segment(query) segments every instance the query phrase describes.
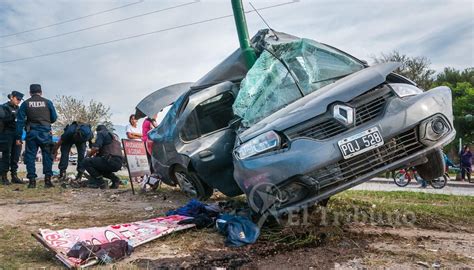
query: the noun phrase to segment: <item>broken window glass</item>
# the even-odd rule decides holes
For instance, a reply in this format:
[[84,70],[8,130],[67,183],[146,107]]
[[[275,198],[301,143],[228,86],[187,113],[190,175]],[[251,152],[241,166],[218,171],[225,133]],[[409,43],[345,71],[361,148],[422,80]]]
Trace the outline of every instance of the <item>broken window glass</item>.
[[196,107],[196,112],[199,123],[199,128],[202,135],[210,133],[228,126],[229,122],[234,118],[232,107],[234,101],[234,97],[231,92],[225,92],[225,93],[218,95],[203,102]]
[[[303,39],[297,41],[272,45],[268,48],[272,53],[264,50],[242,82],[240,90],[233,107],[234,113],[242,118],[242,124],[247,127],[253,124],[302,97],[301,92],[307,95],[345,76],[362,69],[364,66],[357,60],[342,52],[311,40]],[[300,92],[295,81],[282,61],[288,66],[301,88]]]
[[198,129],[196,124],[197,122],[195,118],[195,114],[194,112],[189,115],[185,121],[183,128],[181,131],[181,138],[185,141],[190,141],[195,139],[199,137],[199,134]]

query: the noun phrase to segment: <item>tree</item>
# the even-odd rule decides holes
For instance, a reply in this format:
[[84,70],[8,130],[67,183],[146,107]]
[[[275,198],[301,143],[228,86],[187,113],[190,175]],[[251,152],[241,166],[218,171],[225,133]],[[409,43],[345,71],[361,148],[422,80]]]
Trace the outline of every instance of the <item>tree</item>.
[[64,127],[74,121],[78,121],[90,124],[94,130],[98,124],[104,124],[110,129],[114,126],[110,120],[111,116],[110,107],[106,106],[100,102],[90,100],[87,106],[84,101],[70,96],[57,96],[54,101],[56,110],[58,115],[58,120],[54,123],[53,127],[56,134],[60,133]]
[[451,68],[445,68],[443,72],[437,75],[436,79],[433,84],[433,87],[444,85],[448,87],[452,90],[453,104],[454,126],[457,133],[456,139],[453,143],[452,148],[456,148],[459,137],[462,138],[465,143],[469,144],[474,142],[474,122],[465,116],[474,114],[474,68],[470,67],[462,71]]
[[451,85],[456,85],[457,82],[468,82],[472,85],[474,85],[474,68],[468,68],[462,71],[449,67],[445,67],[442,73],[437,74],[435,82],[437,84],[443,84],[448,83]]
[[419,87],[423,89],[428,90],[432,84],[433,80],[432,76],[434,75],[435,71],[430,68],[430,62],[428,58],[424,57],[410,57],[397,51],[392,52],[387,54],[382,53],[380,57],[372,57],[375,63],[395,62],[399,62],[403,65],[394,71],[399,74],[408,78],[416,83]]

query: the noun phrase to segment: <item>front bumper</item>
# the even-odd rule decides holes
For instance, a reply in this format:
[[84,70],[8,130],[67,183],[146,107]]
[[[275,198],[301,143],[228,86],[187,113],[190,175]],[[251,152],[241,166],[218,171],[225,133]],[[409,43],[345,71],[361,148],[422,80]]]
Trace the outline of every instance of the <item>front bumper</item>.
[[[422,94],[406,98],[393,98],[387,104],[381,117],[368,122],[325,140],[317,140],[306,138],[300,138],[291,140],[287,148],[241,160],[234,155],[234,177],[249,199],[249,195],[253,194],[252,190],[263,183],[267,183],[279,187],[283,187],[303,176],[309,176],[318,183],[311,186],[312,190],[307,196],[296,202],[284,206],[278,211],[286,211],[301,208],[329,197],[337,193],[362,183],[382,172],[402,167],[421,159],[429,153],[449,143],[454,139],[455,133],[452,122],[453,118],[452,114],[451,93],[450,89],[446,87],[438,87]],[[373,127],[378,128],[386,144],[370,152],[375,151],[371,157],[369,152],[344,161],[338,146],[338,141]],[[429,146],[422,145],[417,139],[417,127],[425,119],[436,114],[443,115],[449,123],[451,130],[434,144]],[[383,159],[373,166],[367,166],[366,162],[371,163],[391,147],[400,136],[415,136],[415,139],[404,145],[405,154]],[[353,158],[357,161],[354,166],[357,170],[351,168]],[[319,182],[325,177],[329,180],[324,183]],[[345,171],[340,168],[344,167]]]

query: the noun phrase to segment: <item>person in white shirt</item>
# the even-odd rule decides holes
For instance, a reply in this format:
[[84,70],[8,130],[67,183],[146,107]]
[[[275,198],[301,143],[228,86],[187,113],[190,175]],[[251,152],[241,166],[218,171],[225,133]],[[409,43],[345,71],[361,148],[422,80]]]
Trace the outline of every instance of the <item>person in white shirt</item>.
[[137,121],[134,114],[131,114],[129,118],[129,123],[126,127],[126,134],[128,139],[141,140],[142,136],[141,128],[139,128],[137,124],[138,120]]

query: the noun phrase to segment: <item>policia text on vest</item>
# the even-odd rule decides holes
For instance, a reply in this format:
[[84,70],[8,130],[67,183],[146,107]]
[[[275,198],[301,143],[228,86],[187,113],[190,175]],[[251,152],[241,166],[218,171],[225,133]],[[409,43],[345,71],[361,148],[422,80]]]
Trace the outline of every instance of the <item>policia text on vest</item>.
[[29,182],[28,188],[35,188],[37,176],[35,166],[35,160],[38,149],[41,149],[43,165],[43,172],[45,176],[45,188],[54,187],[51,181],[52,173],[52,149],[54,145],[52,139],[51,124],[57,120],[57,114],[52,102],[42,96],[42,92],[41,85],[33,83],[30,87],[30,98],[23,102],[18,112],[16,134],[17,143],[21,143],[21,136],[24,128],[26,131],[25,160]]

